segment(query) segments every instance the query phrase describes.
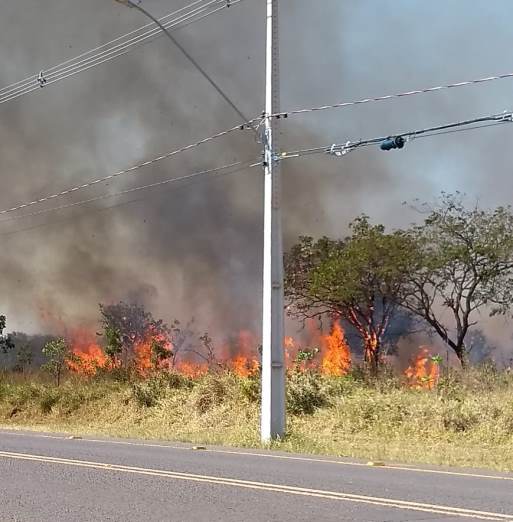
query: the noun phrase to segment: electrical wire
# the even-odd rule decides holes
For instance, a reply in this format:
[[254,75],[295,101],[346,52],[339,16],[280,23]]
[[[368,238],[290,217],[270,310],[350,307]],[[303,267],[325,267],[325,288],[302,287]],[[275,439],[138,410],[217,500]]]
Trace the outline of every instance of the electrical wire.
[[162,30],[173,44],[201,74],[210,84],[230,107],[231,107],[244,122],[247,123],[248,119],[244,114],[228,96],[200,64],[194,58],[160,21],[156,18],[148,11],[139,4],[131,0],[117,0],[117,1],[137,10],[150,19]]
[[[154,39],[162,34],[160,27],[154,27],[139,35],[124,41],[123,40],[132,35],[153,25],[148,24],[138,29],[62,63],[49,69],[41,71],[39,76],[35,75],[0,89],[0,105],[63,80],[112,60],[129,52],[133,49]],[[227,8],[226,0],[199,0],[204,3],[198,6],[199,2],[197,1],[160,19],[160,23],[167,29],[176,29],[185,27]],[[234,6],[244,0],[233,0],[229,6]],[[178,13],[182,14],[172,19],[167,18]],[[194,9],[183,12],[188,7]]]
[[0,220],[1,223],[23,219],[79,206],[107,199],[150,189],[188,180],[209,174],[215,174],[229,169],[238,168],[232,174],[241,170],[253,168],[262,165],[262,161],[256,162],[245,162],[239,161],[230,164],[215,168],[199,171],[186,175],[136,187],[113,193],[106,193],[90,198],[54,207],[47,208],[37,211],[25,214],[8,217]]
[[286,118],[290,116],[341,108],[400,98],[444,90],[480,84],[509,78],[513,78],[513,72],[509,72],[503,74],[455,83],[431,87],[415,90],[386,95],[370,98],[365,98],[357,100],[307,108],[278,112],[274,113],[268,116],[275,119]]
[[[0,232],[0,237],[4,237],[11,236],[28,231],[62,223],[67,223],[94,213],[101,212],[105,212],[116,208],[143,201],[149,198],[157,196],[161,196],[166,193],[171,189],[180,189],[188,187],[194,183],[199,181],[206,182],[212,179],[217,179],[223,176],[231,175],[243,171],[247,171],[253,167],[261,165],[261,163],[243,165],[235,170],[223,171],[220,168],[212,170],[217,172],[213,172],[211,176],[204,178],[193,179],[189,176],[187,184],[185,180],[179,187],[171,186],[164,187],[162,191],[144,194],[139,197],[116,203],[108,206],[100,207],[94,207],[84,210],[82,213],[73,215],[71,218],[66,218],[39,223],[31,226],[5,232]],[[119,197],[126,194],[123,190],[123,193],[114,193],[109,195],[110,198]],[[142,191],[144,186],[137,189]],[[160,184],[164,186],[166,180]],[[86,206],[86,203],[81,204]]]
[[343,144],[336,144],[292,151],[283,152],[276,157],[281,160],[301,157],[320,153],[331,154],[337,156],[342,156],[355,149],[361,147],[377,145],[390,138],[402,137],[409,141],[425,137],[429,137],[456,132],[461,132],[480,129],[513,122],[513,112],[503,112],[503,113],[480,117],[426,128],[418,130],[403,132],[386,136],[347,142]]
[[[7,209],[0,210],[0,216],[23,209],[48,201],[73,194],[76,192],[109,180],[132,173],[138,170],[195,148],[199,146],[225,136],[237,130],[244,128],[244,124],[235,126],[229,129],[225,130],[193,143],[158,156],[152,159],[135,165],[126,169],[121,170],[109,175],[86,182],[47,196],[41,197],[29,202],[23,203]],[[247,123],[253,124],[260,119],[258,118],[251,120]]]

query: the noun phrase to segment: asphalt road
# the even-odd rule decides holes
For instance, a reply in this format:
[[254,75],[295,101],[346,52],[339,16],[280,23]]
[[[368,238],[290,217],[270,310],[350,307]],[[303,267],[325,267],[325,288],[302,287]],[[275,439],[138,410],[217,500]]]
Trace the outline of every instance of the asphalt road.
[[346,460],[223,448],[192,449],[190,445],[166,444],[119,440],[70,439],[65,436],[24,432],[0,431],[0,521],[210,521],[380,521],[400,521],[513,520],[513,475],[450,469],[402,467],[374,467]]

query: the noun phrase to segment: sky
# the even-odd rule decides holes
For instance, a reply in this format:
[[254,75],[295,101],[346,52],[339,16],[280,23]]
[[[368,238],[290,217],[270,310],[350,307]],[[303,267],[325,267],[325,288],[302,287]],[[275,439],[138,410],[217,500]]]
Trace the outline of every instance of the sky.
[[[36,332],[52,330],[59,324],[95,324],[99,302],[139,301],[164,320],[196,318],[202,329],[221,337],[244,328],[259,332],[261,311],[262,171],[257,169],[146,193],[146,197],[128,204],[129,196],[12,222],[0,222],[0,311],[8,316],[9,329]],[[161,38],[118,59],[11,102],[0,105],[0,210],[139,163],[239,123],[239,118],[167,39]],[[506,0],[468,2],[464,0],[393,0],[280,0],[280,99],[284,111],[445,84],[513,71],[511,17],[513,6]],[[431,201],[442,191],[461,191],[484,206],[512,203],[513,184],[509,154],[513,125],[417,140],[400,151],[383,152],[376,148],[364,148],[341,158],[319,155],[283,165],[283,220],[286,247],[301,234],[345,236],[349,221],[362,212],[391,228],[405,226],[420,217],[402,204],[415,199]],[[75,56],[147,22],[139,13],[109,0],[2,0],[0,23],[0,88]],[[291,150],[397,133],[513,109],[513,79],[290,118],[280,124],[280,149]],[[261,114],[264,104],[265,1],[245,0],[238,5],[174,33],[176,37],[249,117]],[[73,201],[222,165],[233,161],[259,159],[261,147],[249,131],[242,131],[121,179],[75,194]],[[143,6],[158,17],[188,4],[188,0],[144,0]],[[507,344],[511,334],[503,321],[487,328],[494,341]]]

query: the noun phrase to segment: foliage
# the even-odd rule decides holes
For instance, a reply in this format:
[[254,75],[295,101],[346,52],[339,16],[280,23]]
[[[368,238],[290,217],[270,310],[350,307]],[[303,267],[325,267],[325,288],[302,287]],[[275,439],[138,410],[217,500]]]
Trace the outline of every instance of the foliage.
[[462,365],[466,365],[468,354],[466,342],[470,328],[477,324],[476,315],[483,309],[487,309],[491,315],[508,313],[513,299],[513,214],[510,207],[499,207],[493,210],[483,210],[478,207],[466,208],[459,195],[442,194],[438,206],[431,209],[423,224],[412,229],[409,234],[416,247],[416,266],[401,302],[410,311],[426,321],[444,342],[454,350]]
[[70,350],[70,349],[65,340],[61,338],[50,342],[46,343],[42,350],[43,353],[47,361],[42,367],[42,369],[48,372],[55,378],[57,387],[60,385],[62,375],[67,366],[67,362],[72,359],[73,355]]
[[287,394],[287,408],[289,412],[295,415],[310,414],[314,413],[316,409],[325,406],[328,402],[327,394],[323,382],[323,378],[315,372],[309,371],[293,371],[289,373],[286,390]]
[[168,326],[161,320],[155,320],[151,313],[147,311],[141,306],[137,304],[131,304],[122,301],[116,304],[108,305],[100,304],[100,310],[103,333],[110,356],[116,358],[120,356],[122,365],[127,366],[129,361],[134,357],[135,348],[138,344],[150,341],[153,339],[168,340],[171,332]]
[[12,340],[11,336],[7,335],[7,336],[2,333],[6,327],[6,317],[0,314],[0,352],[7,353],[14,348],[14,344]]
[[[104,331],[105,345],[104,349],[106,354],[111,360],[115,364],[121,354],[123,350],[123,343],[121,334],[120,329],[108,323],[104,325]],[[114,364],[111,366],[116,366]]]
[[303,319],[328,315],[342,318],[354,327],[362,342],[367,364],[376,371],[380,358],[380,352],[384,336],[398,305],[398,298],[402,293],[413,265],[411,238],[401,231],[386,233],[383,225],[372,225],[366,216],[362,216],[350,223],[351,236],[343,240],[335,240],[325,237],[315,242],[312,237],[302,237],[285,256],[285,294],[288,301],[288,312],[292,315]]

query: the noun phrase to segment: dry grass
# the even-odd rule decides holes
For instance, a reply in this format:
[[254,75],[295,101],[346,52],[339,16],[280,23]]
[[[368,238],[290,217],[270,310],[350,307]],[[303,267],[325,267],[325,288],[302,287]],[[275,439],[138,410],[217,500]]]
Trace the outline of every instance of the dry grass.
[[[437,390],[431,392],[408,389],[392,378],[370,383],[358,378],[328,379],[315,374],[293,374],[289,376],[289,403],[288,434],[284,441],[273,443],[273,447],[288,451],[403,462],[482,467],[513,471],[513,379],[511,375],[484,368],[465,375],[452,375],[443,380]],[[176,376],[158,376],[144,382],[118,382],[108,379],[85,381],[70,378],[59,388],[35,378],[27,380],[0,375],[0,424],[4,427],[16,427],[94,435],[172,440],[208,444],[259,447],[259,405],[258,380],[211,374],[195,382]]]

